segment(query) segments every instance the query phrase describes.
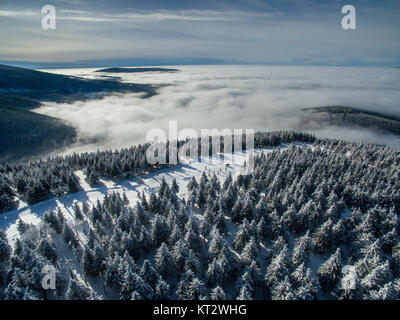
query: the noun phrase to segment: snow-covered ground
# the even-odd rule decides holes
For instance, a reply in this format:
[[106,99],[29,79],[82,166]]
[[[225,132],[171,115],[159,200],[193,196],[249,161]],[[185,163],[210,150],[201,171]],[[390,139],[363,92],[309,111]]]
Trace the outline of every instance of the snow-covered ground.
[[[0,216],[0,229],[6,232],[9,242],[11,245],[18,235],[17,226],[18,217],[25,223],[30,223],[35,225],[39,224],[44,213],[49,210],[55,210],[58,206],[66,219],[74,219],[73,212],[73,206],[75,201],[82,202],[86,201],[90,204],[103,199],[105,193],[115,191],[120,193],[125,192],[132,206],[136,203],[139,194],[143,192],[148,195],[152,190],[157,190],[163,178],[170,184],[175,178],[180,188],[179,195],[186,196],[188,192],[186,187],[188,183],[193,176],[198,180],[204,171],[210,176],[215,173],[222,183],[230,172],[234,178],[249,169],[244,167],[245,162],[248,161],[249,157],[261,153],[271,152],[274,148],[251,150],[230,154],[221,154],[217,156],[208,158],[201,158],[196,161],[189,162],[185,164],[180,164],[155,172],[143,177],[141,182],[136,178],[116,181],[101,179],[99,184],[93,188],[84,180],[84,174],[80,171],[76,172],[83,190],[73,194],[69,194],[58,198],[52,198],[43,202],[29,206],[23,203],[16,210],[10,211]],[[287,148],[287,144],[277,147],[283,150]]]

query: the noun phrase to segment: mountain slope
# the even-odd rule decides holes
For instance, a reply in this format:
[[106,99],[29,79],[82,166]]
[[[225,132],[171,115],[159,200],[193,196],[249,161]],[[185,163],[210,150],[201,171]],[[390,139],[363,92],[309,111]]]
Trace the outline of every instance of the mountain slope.
[[88,98],[87,94],[92,93],[97,93],[103,95],[118,92],[142,92],[149,96],[156,94],[153,86],[143,84],[123,83],[116,81],[87,79],[38,71],[29,69],[4,65],[0,65],[0,96],[15,95],[49,101],[66,102]]
[[4,107],[0,106],[0,162],[7,161],[13,161],[15,158],[21,160],[31,158],[40,155],[73,143],[76,137],[75,129],[65,124],[58,119],[15,108]]
[[308,129],[310,128],[320,128],[327,125],[332,125],[350,127],[368,128],[376,131],[392,133],[400,135],[400,118],[394,116],[381,113],[364,110],[346,106],[322,106],[324,107],[308,108],[303,109],[304,112],[301,126]]
[[[0,216],[0,243],[3,248],[4,273],[14,280],[0,286],[0,299],[206,299],[257,299],[292,300],[335,299],[399,299],[400,280],[399,255],[399,200],[398,175],[399,153],[392,149],[372,145],[320,140],[312,144],[278,145],[274,148],[255,150],[255,171],[248,170],[244,165],[248,151],[241,154],[238,162],[228,167],[219,161],[221,157],[206,159],[206,163],[195,162],[163,169],[148,176],[120,181],[103,180],[94,188],[81,182],[84,190],[8,213],[6,219]],[[57,273],[56,290],[41,291],[39,270],[46,264],[54,266]],[[224,154],[224,160],[229,161],[230,155]]]
[[32,158],[63,147],[74,142],[76,135],[75,129],[57,119],[29,111],[40,106],[42,102],[71,102],[99,98],[116,92],[123,93],[143,93],[144,98],[149,97],[155,94],[155,89],[152,85],[126,83],[110,80],[95,80],[56,74],[5,65],[0,65],[0,132],[1,136],[0,145],[0,163],[6,161],[24,161]]

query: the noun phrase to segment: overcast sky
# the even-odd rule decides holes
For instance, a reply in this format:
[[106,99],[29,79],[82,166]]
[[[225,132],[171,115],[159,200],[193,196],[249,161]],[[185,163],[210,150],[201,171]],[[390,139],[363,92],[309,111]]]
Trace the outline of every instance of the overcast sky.
[[[232,0],[228,1],[210,0],[193,1],[183,0],[110,1],[100,0],[30,0],[24,1],[0,0],[0,62],[37,67],[87,66],[148,64],[223,63],[347,65],[400,66],[400,0],[351,0],[347,1],[281,0]],[[42,30],[41,25],[41,7],[46,4],[53,4],[57,11],[57,30]],[[345,30],[341,29],[342,7],[346,4],[354,4],[357,14],[357,30]]]

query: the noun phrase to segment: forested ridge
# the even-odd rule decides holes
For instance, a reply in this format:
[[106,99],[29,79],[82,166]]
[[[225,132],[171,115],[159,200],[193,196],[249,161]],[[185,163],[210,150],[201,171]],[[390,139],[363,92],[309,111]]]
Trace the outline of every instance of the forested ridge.
[[324,107],[303,108],[304,113],[300,127],[308,128],[313,127],[323,127],[327,125],[345,126],[351,128],[355,128],[355,127],[372,129],[379,132],[384,132],[391,133],[396,135],[400,135],[400,119],[398,116],[392,115],[344,106],[322,106]]
[[[141,195],[137,203],[130,203],[124,194],[110,193],[95,204],[75,203],[73,220],[67,219],[60,210],[46,212],[41,225],[33,226],[19,220],[18,228],[20,235],[11,248],[4,233],[0,233],[0,258],[1,298],[8,299],[278,299],[399,299],[400,281],[399,207],[400,203],[400,155],[398,150],[367,144],[317,140],[310,146],[290,145],[286,151],[278,149],[255,157],[253,172],[234,178],[230,175],[221,182],[216,175],[203,174],[199,180],[192,179],[187,186],[188,194],[185,198],[178,195],[179,187],[175,181],[171,184],[162,181],[157,191]],[[85,154],[33,163],[26,167],[3,167],[3,180],[9,183],[18,172],[48,168],[56,166],[66,179],[74,177],[74,170],[101,163],[100,159],[111,161],[103,170],[95,169],[97,174],[106,176],[113,160],[120,169],[117,176],[127,173],[134,174],[140,171],[123,171],[121,164],[127,155],[140,154],[144,146],[115,152]],[[256,135],[256,146],[281,143],[285,140],[301,141],[300,134],[271,133]],[[57,270],[56,290],[43,290],[41,286],[42,266],[52,264]],[[342,284],[344,266],[352,266],[356,272],[354,287],[346,289]],[[137,165],[138,170],[157,170]],[[312,136],[304,136],[305,140],[312,140]]]
[[7,161],[17,161],[21,162],[27,159],[31,159],[54,150],[60,149],[71,144],[77,140],[76,130],[60,120],[55,118],[28,111],[22,108],[5,107],[0,100],[0,163],[4,163]]
[[144,98],[150,97],[156,94],[156,87],[144,84],[126,83],[110,80],[89,79],[46,72],[0,64],[0,137],[0,164],[7,161],[20,162],[34,159],[72,144],[77,141],[76,129],[65,122],[42,114],[38,114],[32,110],[41,106],[43,102],[71,103],[77,101],[85,101],[106,96],[115,93],[142,93]]
[[[146,159],[146,151],[150,144],[146,144],[131,147],[127,149],[102,151],[90,153],[74,154],[62,157],[58,156],[39,161],[34,161],[24,165],[0,164],[0,213],[13,208],[17,197],[24,200],[29,204],[38,203],[51,197],[76,192],[81,188],[77,177],[74,172],[78,170],[84,170],[88,182],[92,185],[96,185],[101,177],[114,179],[140,177],[145,174],[158,170],[168,165],[150,165]],[[260,132],[255,135],[255,146],[259,148],[279,145],[283,142],[287,143],[295,141],[313,142],[316,138],[310,134],[291,132],[280,132],[264,133]],[[178,141],[178,147],[185,143],[185,141]],[[243,142],[243,151],[247,148]],[[221,147],[221,152],[224,146],[222,140]],[[199,148],[199,156],[201,153],[201,148]],[[241,140],[245,141],[245,137]]]

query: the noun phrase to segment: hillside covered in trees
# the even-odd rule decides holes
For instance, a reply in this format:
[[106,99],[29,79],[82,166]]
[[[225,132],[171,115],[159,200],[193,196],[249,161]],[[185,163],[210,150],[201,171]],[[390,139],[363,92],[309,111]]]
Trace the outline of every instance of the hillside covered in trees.
[[307,108],[303,109],[304,113],[300,126],[308,129],[313,128],[320,128],[327,125],[331,125],[352,128],[365,128],[372,129],[375,131],[400,135],[400,118],[392,115],[369,111],[346,106],[322,106],[324,107]]
[[123,83],[116,81],[106,80],[88,79],[79,77],[56,74],[29,69],[5,65],[0,65],[0,99],[5,99],[14,96],[42,101],[68,102],[90,98],[86,94],[95,93],[102,95],[106,95],[115,92],[142,92],[151,95],[155,94],[155,87],[143,84]]
[[17,159],[22,160],[40,155],[53,150],[59,149],[76,141],[76,130],[58,119],[21,109],[5,107],[0,107],[0,162],[4,162],[9,161],[13,162]]
[[45,154],[76,142],[76,133],[74,128],[60,120],[44,115],[39,115],[31,110],[40,106],[42,102],[63,102],[68,103],[102,97],[116,92],[123,93],[143,93],[143,97],[149,97],[155,94],[155,88],[151,85],[128,83],[123,83],[111,80],[94,80],[39,71],[0,64],[0,133],[2,138],[0,142],[0,164],[9,161],[25,161]]
[[[73,207],[73,219],[66,217],[61,210],[48,211],[40,224],[32,225],[18,220],[19,237],[11,244],[4,233],[0,233],[0,299],[269,299],[399,299],[400,285],[400,244],[399,240],[400,186],[400,154],[398,150],[374,145],[321,140],[299,133],[256,133],[256,147],[260,148],[298,141],[313,143],[303,145],[293,144],[284,150],[277,148],[255,156],[253,171],[235,176],[230,174],[223,180],[216,175],[203,173],[198,180],[193,178],[184,185],[162,181],[156,190],[141,194],[135,204],[123,193],[110,192],[96,203],[76,202]],[[74,171],[84,168],[89,182],[95,185],[100,177],[126,178],[160,169],[159,165],[149,167],[143,157],[145,145],[116,152],[102,152],[53,158],[25,166],[6,166],[1,169],[2,195],[9,195],[12,203],[15,196],[31,198],[32,203],[53,195],[57,185],[65,192],[73,192],[80,187]],[[44,290],[41,286],[43,265],[53,265],[57,271],[56,290]],[[351,267],[355,273],[355,281],[351,287],[342,286],[346,277],[343,267]],[[185,187],[185,196],[180,192]]]
[[[84,170],[87,180],[91,185],[95,185],[101,177],[114,179],[139,177],[163,168],[168,165],[151,165],[147,162],[145,154],[149,144],[145,144],[117,151],[101,151],[89,153],[74,154],[63,157],[52,157],[45,160],[31,162],[24,165],[14,165],[10,163],[0,164],[0,189],[3,195],[0,199],[0,213],[15,207],[17,198],[23,200],[30,204],[34,204],[52,197],[75,192],[81,189],[75,171]],[[284,132],[264,133],[260,132],[255,135],[255,146],[259,148],[279,145],[281,143],[286,143],[296,141],[313,142],[315,137],[308,134],[292,132]],[[178,146],[182,145],[186,141],[179,141]],[[222,140],[221,151],[224,147]],[[243,150],[247,147],[243,143]],[[201,153],[201,148],[199,148],[199,156]]]

